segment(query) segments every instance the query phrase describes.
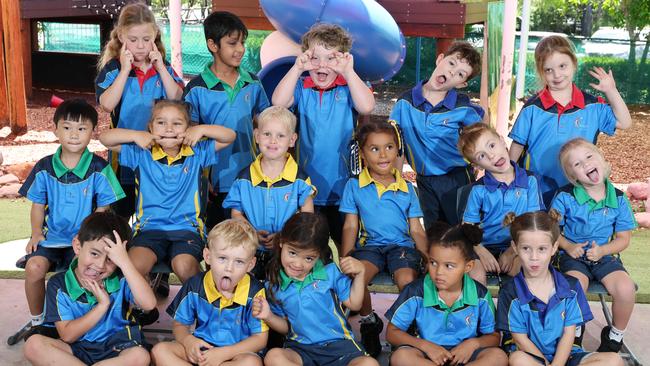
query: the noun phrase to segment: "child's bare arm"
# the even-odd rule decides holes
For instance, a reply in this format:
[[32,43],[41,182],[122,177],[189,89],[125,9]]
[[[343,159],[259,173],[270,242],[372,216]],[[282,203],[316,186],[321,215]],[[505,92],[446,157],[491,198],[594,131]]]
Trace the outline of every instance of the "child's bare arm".
[[[545,357],[542,353],[532,341],[528,338],[527,334],[523,333],[511,333],[518,350],[524,351],[543,358],[545,359]],[[548,359],[546,362],[548,363]]]
[[122,144],[135,143],[143,149],[147,149],[151,147],[156,139],[160,138],[146,131],[140,131],[117,128],[104,131],[100,136],[100,142],[111,151],[120,152]]
[[306,212],[313,213],[314,211],[314,207],[313,200],[312,196],[308,196],[310,197],[307,197],[303,205],[301,206],[300,211],[301,212]]
[[254,298],[253,302],[253,306],[252,315],[257,319],[263,320],[270,328],[281,334],[286,335],[289,330],[287,319],[279,316],[273,313],[270,309],[267,299],[261,296],[259,296]]
[[245,353],[255,353],[265,348],[268,338],[268,332],[264,332],[262,333],[254,334],[239,342],[228,346],[215,347],[202,353],[206,360],[206,364],[211,365],[219,365],[231,360],[237,355]]
[[500,335],[497,331],[493,333],[474,338],[468,338],[450,350],[452,357],[452,364],[467,364],[475,351],[480,348],[495,347],[499,345]]
[[353,276],[353,279],[350,291],[349,298],[342,303],[352,311],[356,311],[360,309],[362,305],[365,291],[367,285],[365,281],[365,266],[358,260],[352,257],[340,257],[340,264],[341,270],[344,274]]
[[231,218],[236,219],[243,220],[247,222],[249,222],[248,221],[245,216],[242,212],[236,209],[231,209]]
[[558,343],[556,349],[551,366],[563,366],[567,361],[571,352],[573,344],[575,337],[575,325],[571,325],[564,328],[563,334]]
[[353,249],[356,242],[358,236],[359,224],[358,219],[358,215],[352,214],[346,214],[345,219],[344,225],[342,231],[342,243],[341,252],[342,256],[348,256]]
[[421,253],[425,255],[428,251],[427,244],[427,240],[425,231],[421,223],[419,218],[409,218],[409,229],[412,237],[415,242],[416,249],[418,249]]
[[152,38],[151,42],[152,46],[152,50],[149,54],[150,61],[158,73],[164,87],[167,99],[180,100],[182,96],[183,92],[181,86],[177,83],[167,69],[166,65],[164,63],[163,58],[156,45],[154,40]]
[[110,208],[110,206],[100,206],[102,207],[97,207],[95,211],[96,212],[105,212],[109,210]]
[[62,341],[69,343],[73,343],[83,336],[99,322],[110,308],[110,298],[105,289],[99,283],[92,281],[80,280],[80,284],[94,295],[98,301],[97,305],[81,317],[73,320],[56,322],[55,325]]
[[197,364],[205,359],[202,353],[202,349],[207,349],[212,348],[212,345],[194,336],[190,331],[190,326],[185,325],[173,320],[172,334],[173,333],[176,341],[183,346],[190,362]]
[[517,162],[521,156],[523,152],[524,148],[524,146],[518,143],[513,141],[510,146],[509,151],[509,157],[511,161]]
[[307,71],[313,68],[310,62],[311,55],[312,55],[314,51],[308,50],[296,58],[296,62],[283,78],[278,84],[272,96],[272,104],[289,108],[293,106],[294,100],[294,92],[298,80],[304,71]]
[[45,205],[38,203],[32,203],[30,214],[31,236],[26,247],[26,253],[30,254],[37,249],[37,246],[39,242],[45,239],[43,233],[43,225],[45,214]]
[[611,69],[607,73],[602,67],[595,67],[591,70],[589,70],[590,75],[597,79],[599,83],[598,84],[590,83],[590,86],[596,90],[603,92],[606,96],[608,101],[617,120],[616,125],[616,129],[626,129],[632,126],[632,120],[627,106],[625,102],[616,87],[615,81]]
[[120,101],[124,92],[124,88],[131,70],[131,66],[133,61],[133,55],[126,48],[126,43],[123,43],[120,53],[120,64],[121,68],[117,76],[109,88],[104,91],[99,98],[99,102],[102,109],[109,113],[113,111]]
[[593,241],[590,246],[585,247],[587,260],[596,261],[600,260],[603,256],[616,254],[621,252],[629,246],[631,238],[631,231],[623,231],[619,232],[616,232],[614,239],[607,244],[600,246]]
[[[355,108],[359,114],[366,115],[371,113],[375,106],[375,101],[374,96],[371,90],[363,81],[354,70],[353,65],[354,60],[352,55],[348,53],[340,54],[337,54],[337,59],[342,67],[340,71],[341,74],[346,80]],[[335,71],[339,71],[336,67]]]
[[212,125],[202,124],[189,127],[185,132],[179,135],[179,138],[183,138],[183,144],[193,146],[203,137],[215,140],[215,150],[217,151],[231,144],[236,139],[236,133],[232,129],[218,125]]
[[395,346],[405,345],[409,345],[423,351],[427,356],[430,359],[435,363],[439,365],[444,364],[452,358],[452,354],[444,348],[440,346],[421,338],[413,337],[406,332],[400,329],[391,323],[389,323],[386,332],[386,338],[388,342]]

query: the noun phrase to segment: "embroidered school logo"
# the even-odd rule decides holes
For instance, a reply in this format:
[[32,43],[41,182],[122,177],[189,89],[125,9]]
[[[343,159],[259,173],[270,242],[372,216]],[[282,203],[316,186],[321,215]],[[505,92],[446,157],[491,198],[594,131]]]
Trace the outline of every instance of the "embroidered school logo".
[[575,123],[575,127],[580,127],[581,123],[581,117],[577,117],[575,120],[574,125]]
[[561,313],[561,317],[564,321],[565,317],[565,311],[562,311]]
[[290,197],[290,193],[286,193],[283,198],[285,202],[288,202]]
[[250,92],[248,93],[246,93],[244,97],[244,100],[247,102],[251,101],[250,100]]
[[314,290],[318,290],[318,283],[321,281],[319,280],[315,280],[312,284],[312,285],[314,289]]
[[83,192],[83,196],[87,196],[87,188],[84,188],[82,192]]
[[188,167],[184,167],[183,170],[183,172],[184,174],[188,174],[189,170],[189,169]]
[[603,210],[603,216],[607,216],[608,214],[608,209],[606,206]]
[[520,190],[516,190],[515,193],[515,195],[518,199],[521,195],[521,191]]
[[471,314],[466,317],[465,318],[465,322],[467,327],[471,327],[472,323],[473,314]]
[[156,82],[156,87],[159,88],[161,87],[161,81],[159,80],[157,81]]

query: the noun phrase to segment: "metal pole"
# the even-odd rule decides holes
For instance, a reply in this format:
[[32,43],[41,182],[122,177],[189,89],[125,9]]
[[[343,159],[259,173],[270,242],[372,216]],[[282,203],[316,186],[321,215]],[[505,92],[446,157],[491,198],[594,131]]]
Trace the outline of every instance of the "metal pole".
[[417,37],[416,40],[416,64],[415,83],[417,84],[420,80],[420,75],[421,69],[420,71],[421,63],[421,45],[422,41],[421,37]]
[[507,136],[508,132],[508,117],[510,105],[510,99],[511,91],[514,44],[517,6],[517,0],[504,0],[504,14],[503,35],[501,59],[501,64],[499,84],[499,91],[497,107],[497,113],[496,128],[498,133],[502,136]]
[[522,9],[522,19],[520,37],[519,53],[516,84],[516,98],[520,99],[524,97],[525,80],[526,70],[527,48],[530,14],[530,0],[523,0]]
[[172,67],[178,75],[182,78],[183,74],[182,54],[181,25],[181,0],[169,0],[168,14],[170,26],[171,61]]

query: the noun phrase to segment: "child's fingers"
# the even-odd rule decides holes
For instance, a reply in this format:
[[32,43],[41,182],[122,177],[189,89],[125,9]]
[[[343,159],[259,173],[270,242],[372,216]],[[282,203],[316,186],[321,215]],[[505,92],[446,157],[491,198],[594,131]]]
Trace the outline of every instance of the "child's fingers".
[[152,46],[152,50],[157,52],[158,50],[157,45],[156,47],[155,39],[152,39],[151,42]]

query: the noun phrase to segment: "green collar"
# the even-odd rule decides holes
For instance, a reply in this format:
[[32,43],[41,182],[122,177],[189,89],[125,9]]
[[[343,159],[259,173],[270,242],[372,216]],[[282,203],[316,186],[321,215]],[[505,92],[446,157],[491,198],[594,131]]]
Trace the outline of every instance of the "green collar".
[[573,189],[573,193],[576,200],[580,205],[587,203],[591,211],[596,209],[600,209],[606,207],[614,208],[618,208],[618,202],[615,188],[611,182],[607,179],[605,180],[606,190],[606,195],[604,199],[597,202],[592,198],[589,195],[583,186],[580,184],[575,185]]
[[[78,264],[78,260],[76,257],[71,263],[65,274],[65,282],[67,291],[71,298],[71,299],[75,301],[84,294],[86,295],[87,303],[91,305],[97,303],[97,300],[91,292],[81,287],[74,273],[74,271]],[[120,289],[120,280],[115,272],[103,280],[106,291],[110,294]]]
[[423,303],[425,307],[437,306],[442,309],[450,313],[464,305],[477,306],[479,301],[475,282],[470,278],[468,274],[464,274],[463,279],[463,283],[462,296],[449,307],[439,296],[438,291],[431,279],[430,275],[428,273],[424,279],[424,296]]
[[293,282],[298,285],[298,290],[301,291],[304,286],[308,285],[317,280],[327,280],[328,278],[324,265],[320,259],[318,259],[315,264],[311,272],[301,281],[290,277],[285,273],[283,269],[280,270],[280,274],[281,280],[280,287],[283,292],[287,287]]
[[53,157],[52,164],[55,173],[58,179],[70,171],[82,180],[85,176],[92,160],[92,155],[87,148],[83,152],[79,161],[76,166],[72,169],[67,168],[62,161],[60,157],[62,149],[60,145]]
[[201,74],[201,76],[209,90],[210,89],[214,88],[217,84],[221,83],[229,98],[231,102],[244,85],[246,83],[251,83],[254,81],[250,74],[245,70],[240,67],[238,69],[239,76],[233,88],[232,87],[218,78],[211,70],[212,63],[209,63]]

